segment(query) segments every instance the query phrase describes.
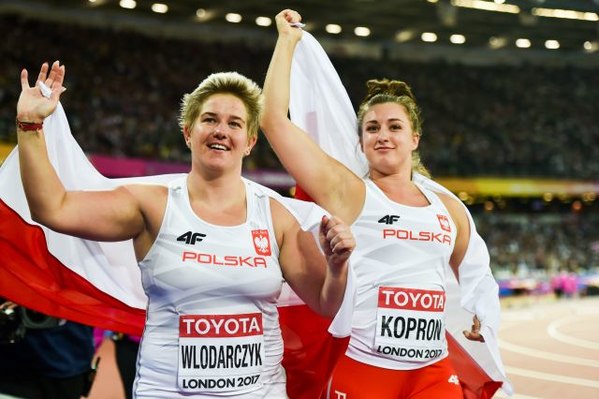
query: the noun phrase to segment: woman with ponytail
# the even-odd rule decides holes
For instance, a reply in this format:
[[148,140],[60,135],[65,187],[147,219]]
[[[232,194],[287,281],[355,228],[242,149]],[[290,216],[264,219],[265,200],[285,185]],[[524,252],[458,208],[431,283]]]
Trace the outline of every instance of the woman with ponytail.
[[[356,241],[351,263],[357,278],[358,292],[352,325],[352,333],[347,351],[336,366],[325,396],[329,398],[423,399],[428,398],[458,399],[464,397],[460,382],[449,359],[444,313],[446,297],[445,293],[448,264],[456,277],[471,235],[468,216],[462,204],[448,195],[431,191],[414,181],[413,172],[428,175],[417,152],[422,131],[420,112],[411,89],[406,83],[392,80],[372,80],[368,82],[368,93],[358,110],[358,132],[361,149],[369,163],[367,176],[359,176],[327,154],[306,134],[288,119],[291,65],[294,51],[302,35],[300,14],[291,10],[284,10],[275,17],[279,34],[264,85],[265,111],[261,120],[261,128],[284,166],[313,201],[351,225]],[[476,315],[471,330],[463,332],[472,341],[485,341],[480,332],[481,325]]]

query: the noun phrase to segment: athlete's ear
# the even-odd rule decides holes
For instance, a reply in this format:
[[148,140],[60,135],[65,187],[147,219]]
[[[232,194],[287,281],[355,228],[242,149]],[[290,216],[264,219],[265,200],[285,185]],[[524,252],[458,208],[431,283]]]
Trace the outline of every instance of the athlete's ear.
[[190,130],[188,126],[184,126],[183,129],[183,133],[184,139],[188,148],[191,148],[191,139]]
[[360,131],[358,136],[359,138],[359,144],[360,148],[364,154],[364,147],[363,136],[361,132]]
[[420,137],[422,136],[415,134],[413,134],[412,137],[412,149],[413,151],[417,149],[419,145]]
[[255,136],[248,137],[248,142],[245,152],[244,150],[244,155],[246,156],[250,155],[251,151],[256,144],[257,142],[257,135],[253,135]]

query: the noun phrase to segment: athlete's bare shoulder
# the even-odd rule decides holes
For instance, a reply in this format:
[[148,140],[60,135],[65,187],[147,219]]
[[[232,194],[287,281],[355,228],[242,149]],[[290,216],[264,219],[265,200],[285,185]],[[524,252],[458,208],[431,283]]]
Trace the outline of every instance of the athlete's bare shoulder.
[[151,183],[152,184],[138,183],[136,184],[131,184],[123,186],[122,187],[130,192],[138,201],[143,202],[147,200],[151,200],[150,202],[158,201],[162,198],[166,199],[168,192],[168,188],[166,185]]
[[454,218],[466,218],[466,211],[463,204],[455,197],[452,196],[445,193],[436,192],[437,195]]
[[168,194],[168,188],[166,185],[158,184],[130,184],[122,187],[129,191],[136,200],[141,211],[143,213],[146,225],[151,230],[157,230],[161,224],[165,211]]
[[290,212],[277,198],[270,197],[270,202],[271,216],[274,230],[277,238],[277,242],[280,244],[282,240],[284,233],[294,228],[298,228],[298,223],[294,216]]

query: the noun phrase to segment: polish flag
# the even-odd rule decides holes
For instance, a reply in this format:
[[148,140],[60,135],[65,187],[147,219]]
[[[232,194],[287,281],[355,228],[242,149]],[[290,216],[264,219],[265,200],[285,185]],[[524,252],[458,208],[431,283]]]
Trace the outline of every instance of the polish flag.
[[[55,232],[32,221],[20,179],[18,152],[16,147],[9,155],[0,169],[0,252],[3,256],[0,272],[0,297],[31,309],[53,316],[113,331],[140,336],[143,332],[147,299],[141,284],[141,278],[131,240],[119,242],[98,242],[81,239]],[[278,303],[284,346],[283,364],[286,370],[289,397],[293,399],[310,399],[319,397],[337,359],[345,350],[351,328],[351,318],[353,306],[353,274],[350,272],[344,301],[336,317],[332,320],[321,317],[307,307],[285,283]],[[91,190],[110,189],[118,185],[145,182],[164,185],[181,174],[112,179],[104,177],[95,169],[71,135],[64,111],[60,103],[56,111],[44,121],[44,130],[50,159],[68,190]],[[282,202],[298,220],[304,229],[309,230],[319,224],[324,211],[312,203],[283,197],[264,186],[263,191]]]

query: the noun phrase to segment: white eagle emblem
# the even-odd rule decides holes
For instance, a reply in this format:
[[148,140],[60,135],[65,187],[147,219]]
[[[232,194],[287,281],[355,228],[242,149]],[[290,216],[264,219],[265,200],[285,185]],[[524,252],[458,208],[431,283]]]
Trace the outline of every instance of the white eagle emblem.
[[437,217],[440,224],[441,229],[448,232],[451,232],[451,224],[450,226],[449,218],[445,215],[443,215],[437,214]]
[[271,255],[271,251],[268,230],[261,229],[259,230],[252,230],[252,235],[254,247],[257,254],[269,256]]
[[265,252],[268,250],[269,244],[267,237],[263,236],[258,236],[254,238],[254,242],[256,246],[259,250],[259,252]]

